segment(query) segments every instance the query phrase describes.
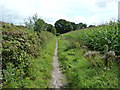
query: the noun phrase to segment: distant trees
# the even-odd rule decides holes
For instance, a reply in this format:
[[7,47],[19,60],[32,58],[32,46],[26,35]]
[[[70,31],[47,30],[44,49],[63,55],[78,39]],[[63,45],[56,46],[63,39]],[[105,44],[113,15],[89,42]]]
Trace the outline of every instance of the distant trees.
[[46,28],[44,20],[40,19],[36,19],[38,20],[36,21],[34,27],[34,31],[40,32],[41,30],[45,30],[45,26]]
[[55,26],[57,33],[61,33],[59,34],[65,33],[70,31],[77,30],[84,28],[88,27],[87,26],[87,25],[82,23],[76,24],[73,22],[66,21],[65,19],[59,19],[59,20],[55,22]]
[[34,16],[30,17],[26,20],[25,19],[25,24],[28,29],[32,31],[39,32],[40,32],[44,30],[52,33],[56,35],[57,33],[57,35],[69,32],[70,31],[79,30],[87,27],[87,24],[81,23],[76,24],[76,23],[68,21],[64,19],[60,19],[55,22],[54,26],[45,22],[43,19],[39,18],[38,17],[36,13]]
[[87,24],[80,23],[78,24],[77,25],[78,28],[76,29],[82,29],[87,27]]
[[25,19],[25,24],[28,29],[36,32],[47,31],[48,31],[56,35],[56,28],[52,25],[51,24],[47,24],[43,19],[38,18],[37,14],[33,15],[35,16],[29,17],[26,21]]
[[78,25],[73,22],[70,22],[73,28],[73,30],[77,30],[78,29]]
[[61,19],[55,22],[55,26],[57,33],[61,33],[60,34],[68,32],[72,29],[73,29],[72,25],[70,24],[71,23],[63,19]]
[[44,30],[52,33],[56,35],[56,30],[54,26],[50,24],[44,23],[46,22],[42,19],[39,19],[35,22],[34,31],[40,32]]
[[25,25],[29,30],[33,30],[35,25],[36,20],[37,22],[38,16],[36,13],[35,16],[34,14],[31,18],[30,16],[27,20],[24,20]]
[[56,34],[56,29],[53,25],[49,24],[47,24],[47,26],[46,30],[53,33],[55,36]]
[[87,27],[95,27],[95,25],[90,25]]

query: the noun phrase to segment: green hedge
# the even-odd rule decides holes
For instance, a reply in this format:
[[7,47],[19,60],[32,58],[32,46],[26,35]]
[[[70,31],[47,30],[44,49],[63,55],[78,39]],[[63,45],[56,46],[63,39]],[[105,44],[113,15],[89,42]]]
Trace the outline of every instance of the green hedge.
[[[37,32],[31,33],[27,32],[29,31],[19,29],[20,30],[16,30],[17,27],[10,25],[6,24],[2,29],[3,29],[2,32],[2,60],[3,78],[3,87],[5,87],[5,88],[10,86],[10,82],[14,83],[12,87],[24,87],[24,82],[23,80],[28,78],[29,76],[30,78],[30,72],[29,68],[30,68],[32,64],[32,60],[29,59],[34,58],[35,58],[39,57],[41,53],[43,48],[45,48],[49,41],[53,39],[54,35],[48,32],[44,31],[40,33],[35,33]],[[34,77],[32,78],[31,76],[31,79],[34,79]],[[6,29],[5,26],[8,26]],[[16,82],[18,83],[15,83]]]

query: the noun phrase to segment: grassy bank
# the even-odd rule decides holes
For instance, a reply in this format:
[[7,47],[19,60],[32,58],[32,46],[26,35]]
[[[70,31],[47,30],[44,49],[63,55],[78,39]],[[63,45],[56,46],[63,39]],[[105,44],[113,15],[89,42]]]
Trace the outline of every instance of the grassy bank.
[[54,53],[55,43],[55,39],[54,39],[52,40],[47,44],[45,48],[41,50],[41,53],[39,57],[37,58],[31,58],[32,66],[31,64],[30,71],[30,75],[31,76],[27,77],[26,78],[23,82],[24,82],[24,86],[26,86],[23,88],[48,88],[51,80],[51,76],[52,66],[53,68],[52,63]]
[[[102,60],[102,54],[96,52],[96,54],[95,56],[85,57],[85,54],[89,51],[91,51],[88,48],[89,45],[93,43],[91,42],[93,41],[89,42],[88,46],[87,45],[84,40],[86,40],[81,38],[86,36],[81,36],[85,33],[87,33],[87,30],[82,30],[84,31],[74,31],[60,36],[59,38],[59,42],[58,55],[60,64],[62,68],[62,70],[66,77],[69,84],[64,87],[71,88],[117,88],[119,87],[118,80],[118,65],[115,60],[111,61],[109,68],[110,66],[110,70],[105,70],[104,60]],[[91,33],[91,31],[88,31],[88,33]],[[93,48],[92,50],[98,50]],[[96,36],[96,38],[97,38],[99,39],[100,38]],[[97,29],[101,30],[99,28],[99,27]],[[89,39],[88,37],[88,39],[86,38],[88,41]],[[94,35],[93,33],[92,35]],[[101,45],[100,47],[102,47]]]
[[2,23],[2,47],[3,45],[2,52],[2,61],[3,79],[3,88],[44,88],[49,87],[49,83],[51,78],[52,62],[53,52],[54,54],[55,42],[55,36],[49,32],[43,31],[39,33],[33,31],[29,31],[26,27],[22,26],[18,26],[12,25],[8,23]]
[[114,23],[116,22],[109,22],[108,24],[95,27],[85,29],[81,30],[74,31],[66,34],[65,35],[70,38],[73,38],[79,42],[80,42],[81,46],[83,45],[87,46],[90,50],[96,50],[101,52],[102,54],[104,50],[103,46],[106,45],[104,44],[108,45],[109,48],[107,48],[111,51],[112,50],[113,52],[114,50],[116,54],[119,55],[120,55],[120,51],[119,49],[120,47],[119,30],[118,26],[120,26],[118,22]]

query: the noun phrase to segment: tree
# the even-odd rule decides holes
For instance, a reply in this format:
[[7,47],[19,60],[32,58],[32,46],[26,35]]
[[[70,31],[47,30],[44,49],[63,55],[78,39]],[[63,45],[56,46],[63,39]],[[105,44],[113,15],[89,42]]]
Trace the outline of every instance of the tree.
[[65,27],[64,33],[66,33],[73,30],[73,28],[70,22],[66,22]]
[[89,25],[89,27],[95,27],[95,25]]
[[46,29],[46,24],[43,19],[39,19],[35,22],[34,31],[35,31],[39,32]]
[[25,24],[28,29],[33,31],[40,32],[43,30],[49,31],[50,32],[56,35],[56,30],[54,26],[50,24],[48,24],[42,19],[38,18],[37,14],[33,15],[35,16],[29,17],[26,21],[25,19]]
[[70,22],[73,28],[73,30],[77,30],[78,29],[78,25],[73,22]]
[[87,25],[82,23],[79,23],[78,25],[77,23],[78,29],[82,29],[87,27]]
[[59,20],[55,22],[55,26],[57,33],[61,33],[60,34],[68,32],[72,30],[73,30],[73,28],[70,22],[67,21],[63,19],[59,19]]
[[34,15],[31,17],[30,17],[26,20],[24,20],[24,22],[26,26],[29,30],[34,30],[35,22],[37,21],[38,17],[38,15],[36,14]]
[[47,24],[47,31],[51,32],[51,28],[54,26],[50,24]]
[[56,31],[55,27],[53,27],[52,26],[51,31],[54,35],[56,35]]
[[87,26],[87,24],[83,24],[82,28],[86,28]]
[[54,26],[50,24],[47,24],[47,26],[46,30],[54,34],[55,36],[56,34],[56,30]]

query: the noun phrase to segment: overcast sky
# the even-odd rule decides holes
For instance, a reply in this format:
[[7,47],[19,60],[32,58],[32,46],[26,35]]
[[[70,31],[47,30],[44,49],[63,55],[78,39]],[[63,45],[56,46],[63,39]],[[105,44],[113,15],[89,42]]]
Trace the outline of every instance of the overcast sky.
[[118,1],[120,0],[0,0],[0,21],[11,22],[9,23],[19,24],[23,24],[24,22],[23,20],[29,17],[34,15],[36,12],[40,18],[44,19],[44,21],[48,23],[53,24],[59,19],[65,19],[73,22],[78,23],[82,22],[88,24],[88,25],[93,24],[99,24],[104,23],[110,20],[117,19],[118,15]]

